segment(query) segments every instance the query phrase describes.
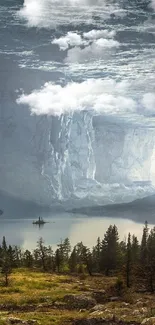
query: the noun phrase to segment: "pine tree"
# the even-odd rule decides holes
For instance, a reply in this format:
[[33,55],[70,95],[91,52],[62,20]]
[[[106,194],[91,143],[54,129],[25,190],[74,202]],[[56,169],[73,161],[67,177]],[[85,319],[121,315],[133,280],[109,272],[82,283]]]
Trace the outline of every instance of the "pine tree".
[[76,247],[74,247],[71,253],[69,260],[69,267],[71,272],[75,272],[77,268],[77,258]]
[[138,240],[136,236],[134,234],[132,237],[132,261],[135,266],[139,261],[140,255],[140,248]]
[[28,250],[26,250],[23,255],[23,262],[25,267],[31,268],[33,265],[33,258],[32,253]]
[[58,273],[60,272],[61,262],[61,256],[60,251],[58,248],[55,253],[55,263],[56,269]]
[[147,264],[147,280],[149,288],[152,293],[154,292],[154,283],[155,265],[155,226],[153,229],[152,228],[148,237],[147,246],[148,257]]
[[89,248],[82,243],[83,242],[81,242],[76,245],[77,260],[78,266],[79,264],[80,269],[87,268],[88,273],[91,275],[92,275],[93,266],[92,255]]
[[148,222],[146,221],[143,229],[143,233],[142,238],[140,250],[140,258],[142,265],[146,262],[148,253],[147,247],[147,243],[149,231],[148,226]]
[[126,284],[128,288],[130,287],[131,283],[131,277],[132,261],[132,250],[131,239],[131,235],[129,232],[128,236],[127,247],[126,262]]
[[119,242],[118,244],[119,239],[117,227],[114,225],[115,226],[110,225],[104,236],[104,238],[102,242],[101,255],[101,270],[104,271],[107,276],[109,275],[111,271],[115,271],[117,269],[119,260]]
[[145,282],[147,276],[148,268],[148,238],[149,234],[148,223],[146,220],[144,227],[143,226],[143,231],[141,243],[140,248],[140,255],[139,272],[139,277],[141,278],[142,282]]
[[62,243],[63,257],[64,261],[67,263],[69,259],[69,255],[71,251],[71,245],[69,239],[70,238],[65,238],[63,242]]
[[3,251],[7,251],[7,246],[5,236],[3,236],[2,245],[2,249]]
[[12,270],[12,268],[10,256],[6,242],[5,238],[4,236],[2,242],[2,246],[1,263],[1,273],[4,275],[5,279],[5,286],[8,286],[9,280],[9,275],[11,274]]
[[92,256],[93,270],[96,272],[100,272],[100,265],[101,249],[101,240],[99,236],[97,239],[97,244],[93,247],[92,252]]
[[34,250],[34,255],[36,259],[37,262],[39,262],[43,270],[46,271],[48,270],[47,261],[49,257],[49,251],[48,246],[47,248],[44,244],[44,240],[40,237],[37,243],[37,247],[35,251]]

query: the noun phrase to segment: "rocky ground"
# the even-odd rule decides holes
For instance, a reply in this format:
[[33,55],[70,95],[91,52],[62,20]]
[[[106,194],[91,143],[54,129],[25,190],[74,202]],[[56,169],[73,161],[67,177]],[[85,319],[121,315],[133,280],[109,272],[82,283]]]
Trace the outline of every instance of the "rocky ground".
[[44,325],[61,325],[65,324],[76,325],[136,325],[140,324],[147,325],[155,325],[155,296],[149,293],[139,293],[124,288],[119,296],[116,287],[117,278],[112,278],[101,276],[79,276],[57,275],[41,273],[36,271],[20,270],[16,270],[12,275],[10,279],[10,283],[8,288],[4,287],[2,281],[0,289],[0,325],[18,324],[29,325],[37,324]]

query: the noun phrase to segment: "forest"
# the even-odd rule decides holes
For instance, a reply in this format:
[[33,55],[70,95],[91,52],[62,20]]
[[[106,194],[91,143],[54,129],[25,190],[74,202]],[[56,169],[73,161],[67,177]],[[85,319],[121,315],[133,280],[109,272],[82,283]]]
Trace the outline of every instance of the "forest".
[[0,269],[3,276],[5,285],[9,286],[9,277],[13,270],[19,268],[25,268],[38,270],[49,273],[68,274],[79,274],[93,276],[100,274],[109,277],[117,276],[118,280],[117,279],[118,290],[123,285],[130,289],[133,286],[139,290],[144,291],[149,291],[153,293],[155,289],[155,227],[150,230],[147,221],[146,221],[144,225],[140,243],[135,235],[129,233],[127,238],[121,242],[119,239],[119,234],[116,225],[110,225],[102,238],[97,237],[96,245],[91,248],[89,248],[81,242],[72,247],[68,237],[66,238],[57,245],[57,249],[53,251],[51,246],[46,246],[43,238],[39,238],[36,247],[33,251],[25,250],[17,246],[12,246],[7,244],[7,240],[4,235],[0,248]]

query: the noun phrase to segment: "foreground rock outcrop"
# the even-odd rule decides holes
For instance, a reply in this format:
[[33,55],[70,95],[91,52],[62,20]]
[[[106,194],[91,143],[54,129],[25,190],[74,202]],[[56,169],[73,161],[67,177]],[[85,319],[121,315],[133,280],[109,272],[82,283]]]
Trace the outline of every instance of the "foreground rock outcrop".
[[110,319],[98,318],[88,318],[84,319],[80,319],[74,320],[73,325],[139,325],[139,323],[137,322],[126,322],[117,320],[114,318]]
[[74,295],[70,294],[72,295],[65,295],[63,299],[63,300],[69,308],[70,309],[91,309],[93,307],[97,304],[96,300],[89,295],[84,294],[78,295]]

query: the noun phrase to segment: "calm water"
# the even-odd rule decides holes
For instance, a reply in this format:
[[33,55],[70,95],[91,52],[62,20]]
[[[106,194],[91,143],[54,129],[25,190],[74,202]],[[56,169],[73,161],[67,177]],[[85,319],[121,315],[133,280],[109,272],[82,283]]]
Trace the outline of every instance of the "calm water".
[[140,240],[142,232],[143,224],[141,223],[137,223],[131,220],[118,218],[94,217],[90,218],[78,215],[64,214],[60,216],[51,217],[47,218],[48,223],[39,229],[39,227],[32,224],[33,220],[29,219],[0,219],[0,238],[5,234],[8,243],[15,244],[19,245],[24,248],[31,249],[35,248],[37,241],[39,237],[43,237],[46,243],[52,245],[53,249],[55,249],[57,244],[62,239],[69,237],[72,245],[74,245],[78,242],[82,240],[85,245],[92,247],[96,242],[97,237],[99,236],[103,238],[105,232],[110,224],[116,224],[118,228],[120,236],[120,239],[124,239],[130,231],[133,235],[133,233],[137,235]]

